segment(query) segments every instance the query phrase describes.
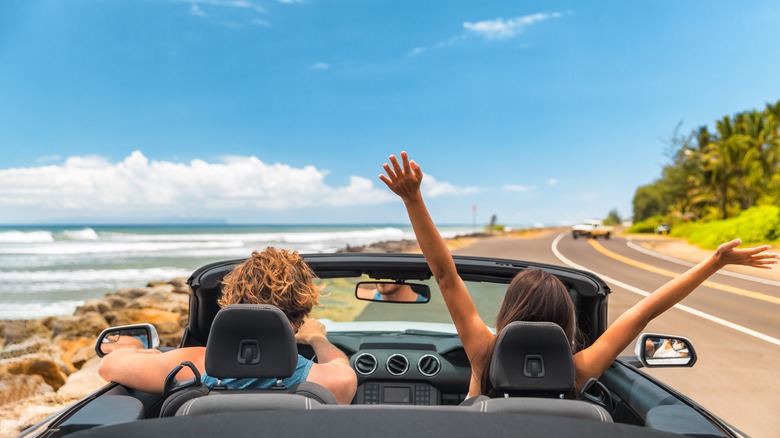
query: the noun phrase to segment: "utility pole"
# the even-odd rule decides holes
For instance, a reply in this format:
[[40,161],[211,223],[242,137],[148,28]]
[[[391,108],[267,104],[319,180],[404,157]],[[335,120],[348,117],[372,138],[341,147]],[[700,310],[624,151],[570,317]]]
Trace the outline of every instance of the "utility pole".
[[473,204],[472,209],[472,232],[475,233],[476,233],[476,219],[477,205],[475,204]]

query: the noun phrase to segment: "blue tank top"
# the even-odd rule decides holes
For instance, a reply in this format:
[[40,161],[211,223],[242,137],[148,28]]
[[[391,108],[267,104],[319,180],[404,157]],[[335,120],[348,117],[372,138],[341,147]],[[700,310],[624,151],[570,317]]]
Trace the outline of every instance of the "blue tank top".
[[[268,389],[276,386],[277,379],[271,378],[226,378],[221,380],[221,384],[228,389]],[[313,363],[311,360],[305,358],[299,354],[297,364],[294,373],[289,377],[282,379],[282,384],[286,387],[290,387],[306,380]],[[218,379],[209,375],[204,372],[201,377],[201,382],[211,388],[218,386]]]
[[[377,289],[373,298],[374,301],[382,301],[383,299],[382,295],[381,294]],[[416,297],[416,302],[425,302],[426,298],[423,296],[418,294],[417,299]]]

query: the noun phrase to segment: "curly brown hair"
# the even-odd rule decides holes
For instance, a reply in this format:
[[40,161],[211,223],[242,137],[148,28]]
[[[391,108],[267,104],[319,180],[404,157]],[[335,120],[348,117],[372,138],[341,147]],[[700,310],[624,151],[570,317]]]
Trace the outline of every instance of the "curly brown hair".
[[283,311],[295,329],[299,327],[316,304],[321,288],[314,283],[315,275],[311,268],[307,265],[297,251],[280,250],[269,246],[262,252],[254,251],[246,261],[238,265],[224,277],[222,295],[218,302],[221,307],[233,304],[271,304]]

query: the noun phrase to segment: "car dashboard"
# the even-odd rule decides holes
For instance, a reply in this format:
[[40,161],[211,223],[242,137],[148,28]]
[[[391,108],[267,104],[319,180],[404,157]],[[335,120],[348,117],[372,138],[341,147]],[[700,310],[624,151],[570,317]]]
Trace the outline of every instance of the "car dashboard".
[[[446,334],[409,334],[393,332],[373,333],[331,333],[327,336],[331,342],[346,354],[358,378],[358,388],[352,404],[379,405],[457,405],[466,398],[471,374],[471,369],[465,352],[457,336]],[[299,353],[305,357],[316,360],[312,347],[300,344]]]

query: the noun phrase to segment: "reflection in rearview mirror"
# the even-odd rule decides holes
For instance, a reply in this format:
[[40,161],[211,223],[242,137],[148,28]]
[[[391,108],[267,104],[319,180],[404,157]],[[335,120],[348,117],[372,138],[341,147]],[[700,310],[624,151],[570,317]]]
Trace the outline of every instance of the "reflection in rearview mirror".
[[696,361],[696,354],[689,340],[677,336],[650,334],[644,334],[639,337],[636,347],[636,351],[638,358],[643,365],[649,367],[691,367]]
[[379,302],[410,303],[427,303],[430,299],[430,290],[427,285],[388,281],[378,281],[374,282],[361,282],[356,285],[355,295],[358,299]]
[[159,339],[157,331],[153,325],[146,323],[106,328],[99,336],[95,346],[95,350],[98,356],[102,357],[114,350],[122,348],[147,349],[157,348],[159,345]]

